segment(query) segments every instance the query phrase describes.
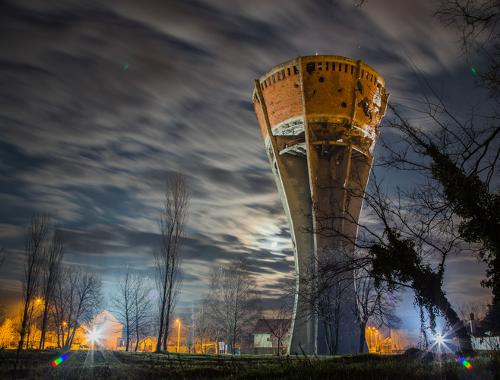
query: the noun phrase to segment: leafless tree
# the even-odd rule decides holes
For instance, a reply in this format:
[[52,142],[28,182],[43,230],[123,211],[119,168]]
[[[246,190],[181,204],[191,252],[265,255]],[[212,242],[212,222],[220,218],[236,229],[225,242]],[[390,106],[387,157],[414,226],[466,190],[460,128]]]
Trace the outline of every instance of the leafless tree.
[[30,311],[32,310],[35,298],[39,289],[41,270],[41,259],[44,247],[43,246],[47,236],[49,220],[48,216],[44,214],[33,214],[30,225],[26,234],[25,247],[24,278],[23,276],[23,312],[21,320],[20,337],[18,345],[18,355],[24,344],[24,339],[30,322],[29,321]]
[[246,261],[238,261],[238,262],[214,268],[211,274],[211,280],[208,298],[210,307],[210,311],[217,328],[222,331],[226,340],[229,343],[232,354],[235,352],[235,347],[242,335],[256,320],[259,314],[258,305],[258,293],[256,289],[256,284],[254,279],[248,271]]
[[56,285],[58,276],[60,275],[61,262],[63,257],[63,241],[61,233],[58,231],[54,231],[50,244],[43,248],[41,285],[43,305],[43,310],[41,328],[41,334],[40,338],[39,349],[44,349],[46,332],[50,308],[53,306],[54,298],[54,292]]
[[[407,104],[389,105],[394,117],[387,126],[402,132],[401,144],[385,143],[385,148],[389,153],[382,163],[403,170],[410,170],[423,176],[426,185],[421,186],[420,194],[427,194],[420,197],[430,213],[441,219],[445,213],[459,221],[457,228],[462,239],[471,244],[468,250],[477,255],[488,265],[483,285],[492,288],[493,299],[489,308],[487,320],[493,331],[500,331],[500,265],[500,240],[497,232],[500,227],[500,196],[498,192],[498,160],[500,156],[500,131],[498,106],[500,94],[500,22],[500,2],[496,0],[443,0],[438,3],[436,15],[447,26],[460,32],[460,43],[467,61],[475,60],[481,63],[479,67],[471,65],[471,72],[479,78],[479,83],[490,92],[490,97],[484,99],[479,110],[473,106],[467,115],[461,115],[447,105],[425,79],[419,78],[424,90],[421,99],[416,99],[417,107],[411,106],[411,112],[421,113],[419,120],[411,120],[406,111]],[[420,120],[426,120],[425,125],[421,126],[416,123]]]
[[500,0],[441,0],[436,11],[436,16],[447,26],[457,31],[460,37],[460,44],[465,54],[468,61],[473,59],[473,56],[477,55],[487,57],[481,61],[485,62],[484,67],[477,68],[472,67],[474,74],[478,75],[482,82],[490,91],[491,95],[497,98],[500,96],[500,29]]
[[427,213],[428,209],[417,202],[408,202],[408,198],[398,197],[389,197],[382,191],[380,183],[373,179],[371,189],[365,197],[366,204],[380,224],[375,228],[367,224],[360,224],[361,235],[358,239],[357,245],[366,248],[371,259],[370,273],[375,279],[375,284],[379,287],[381,282],[386,282],[390,291],[400,286],[414,290],[416,303],[427,311],[430,329],[435,333],[436,315],[441,314],[459,340],[462,352],[471,352],[470,337],[443,290],[443,279],[447,260],[449,256],[464,249],[463,240],[458,237],[455,218],[439,218],[433,213]]
[[159,327],[157,345],[157,352],[162,349],[167,350],[170,323],[179,289],[181,281],[181,246],[189,202],[189,196],[184,177],[178,173],[167,180],[162,209],[159,225],[161,237],[160,248],[155,255],[157,278],[157,285],[159,293]]
[[[323,325],[327,347],[330,354],[334,355],[338,353],[341,328],[342,314],[352,311],[345,307],[350,304],[350,300],[354,297],[352,293],[353,279],[349,272],[344,273],[329,277],[328,280],[320,276],[317,279],[318,286],[317,291],[317,300],[313,303],[314,311],[318,317],[320,323]],[[309,297],[311,302],[315,297]]]
[[378,327],[384,326],[391,327],[395,327],[399,321],[395,313],[395,308],[397,300],[391,293],[384,282],[375,287],[375,280],[370,274],[366,267],[355,272],[355,283],[354,292],[356,300],[355,310],[355,314],[357,318],[360,330],[359,339],[359,353],[364,352],[365,342],[365,333],[366,327],[369,322],[374,324]]
[[200,304],[194,316],[194,327],[195,335],[198,339],[200,344],[201,353],[205,353],[204,344],[207,340],[210,341],[214,336],[214,322],[212,317],[210,311],[211,310],[209,300],[205,299],[200,302]]
[[133,280],[134,285],[132,294],[133,300],[133,311],[132,315],[133,323],[133,328],[135,335],[135,344],[134,351],[137,351],[141,337],[147,329],[148,325],[151,321],[151,301],[150,296],[151,290],[144,278],[137,274],[135,274]]
[[130,341],[132,330],[131,326],[132,324],[132,317],[135,312],[134,308],[135,306],[135,299],[134,294],[136,286],[135,279],[128,268],[119,283],[117,294],[112,299],[112,303],[114,311],[125,328],[126,351],[129,351]]
[[66,266],[61,269],[61,276],[59,276],[54,294],[54,318],[57,329],[59,343],[61,347],[66,349],[70,348],[73,342],[77,329],[82,325],[90,322],[95,315],[101,302],[101,280],[97,275],[89,272],[85,272],[78,268]]
[[272,337],[276,340],[277,346],[276,354],[279,356],[285,353],[284,349],[286,340],[290,337],[291,322],[293,309],[293,300],[287,294],[278,300],[277,308],[273,309],[268,312],[268,318],[263,319]]

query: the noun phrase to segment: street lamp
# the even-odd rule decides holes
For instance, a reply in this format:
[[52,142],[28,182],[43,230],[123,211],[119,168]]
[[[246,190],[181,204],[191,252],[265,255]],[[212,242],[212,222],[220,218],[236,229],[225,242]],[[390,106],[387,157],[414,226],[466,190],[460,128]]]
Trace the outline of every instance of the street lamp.
[[179,318],[178,317],[176,321],[178,324],[178,328],[177,345],[177,351],[175,352],[179,353],[180,349],[180,338],[181,326],[181,322]]

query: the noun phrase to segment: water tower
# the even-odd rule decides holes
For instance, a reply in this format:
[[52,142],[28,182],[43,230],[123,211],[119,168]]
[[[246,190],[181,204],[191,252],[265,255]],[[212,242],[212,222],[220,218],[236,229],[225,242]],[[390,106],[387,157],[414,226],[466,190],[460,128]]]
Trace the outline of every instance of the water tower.
[[[289,348],[291,353],[305,354],[325,353],[324,332],[310,303],[301,301],[300,295],[310,291],[310,282],[302,280],[304,272],[311,273],[323,255],[340,259],[354,249],[353,243],[357,232],[356,224],[362,205],[361,196],[364,192],[372,165],[374,145],[378,134],[378,126],[385,112],[388,98],[383,78],[374,70],[363,62],[344,57],[328,55],[299,57],[276,66],[254,82],[253,102],[266,150],[289,224],[295,253],[295,266],[298,277],[291,342]],[[353,314],[354,302],[351,296],[341,301],[343,305],[339,353],[356,352],[358,344],[358,330]]]

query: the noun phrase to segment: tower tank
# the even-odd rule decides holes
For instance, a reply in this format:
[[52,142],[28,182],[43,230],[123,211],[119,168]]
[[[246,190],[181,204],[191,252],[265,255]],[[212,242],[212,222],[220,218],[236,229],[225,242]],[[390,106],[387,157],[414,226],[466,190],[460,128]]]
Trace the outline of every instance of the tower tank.
[[[295,302],[289,353],[323,354],[331,352],[326,335],[330,334],[329,325],[318,311],[317,299],[313,303],[310,295],[315,293],[318,282],[307,280],[315,277],[320,263],[326,258],[331,262],[341,261],[353,253],[362,201],[372,164],[374,147],[378,134],[380,122],[385,113],[388,98],[383,78],[373,69],[361,61],[333,55],[317,55],[300,57],[275,66],[256,81],[252,99],[268,157],[289,224],[293,244],[297,277]],[[336,348],[337,353],[356,353],[359,343],[359,333],[354,314],[355,306],[353,295],[354,277],[351,272],[343,273],[342,281],[349,284],[340,295],[341,303],[340,332]]]

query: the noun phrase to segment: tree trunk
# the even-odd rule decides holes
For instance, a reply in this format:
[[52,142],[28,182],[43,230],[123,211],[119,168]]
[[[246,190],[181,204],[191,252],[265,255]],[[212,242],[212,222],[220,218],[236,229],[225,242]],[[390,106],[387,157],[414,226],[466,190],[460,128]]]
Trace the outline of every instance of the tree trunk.
[[45,340],[46,328],[48,309],[48,300],[47,297],[44,304],[44,308],[42,320],[41,333],[39,348],[41,350],[45,349],[44,348]]
[[128,315],[128,311],[126,317],[126,349],[127,353],[129,351],[130,339],[130,323]]
[[[135,322],[136,338],[136,342],[134,351],[137,352],[139,344],[140,336],[139,330],[138,319],[137,315],[136,315]],[[136,304],[136,312],[137,314],[137,302]]]
[[363,353],[364,352],[365,342],[365,334],[366,326],[367,322],[364,322],[364,321],[360,323],[359,327],[360,327],[359,346],[359,353]]
[[168,300],[167,308],[165,317],[165,321],[164,340],[163,344],[164,346],[164,350],[167,351],[168,351],[168,340],[169,334],[170,314],[171,313],[170,306],[170,300]]
[[160,323],[158,337],[157,341],[156,352],[160,352],[161,350],[163,334],[164,316],[165,309],[166,291],[166,281],[164,284],[162,299],[160,310],[160,320],[159,318]]
[[28,302],[25,302],[24,308],[23,315],[20,332],[20,337],[18,345],[18,355],[21,350],[22,350],[26,333],[26,328],[28,313]]

